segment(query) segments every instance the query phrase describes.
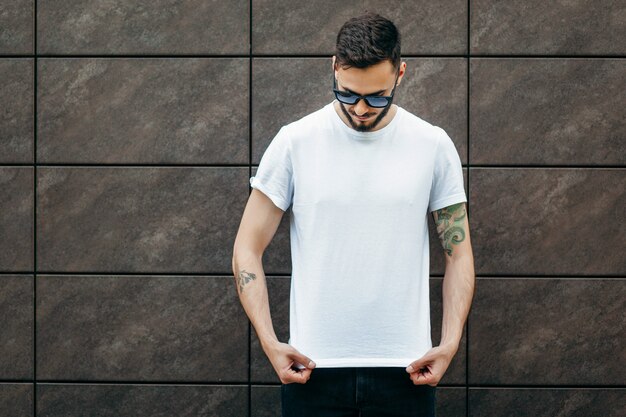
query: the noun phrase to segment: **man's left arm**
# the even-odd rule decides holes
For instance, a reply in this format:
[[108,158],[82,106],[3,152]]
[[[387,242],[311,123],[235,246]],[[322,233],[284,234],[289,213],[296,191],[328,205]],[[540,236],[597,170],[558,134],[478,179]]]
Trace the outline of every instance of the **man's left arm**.
[[412,368],[408,367],[407,371],[415,384],[423,384],[436,385],[443,376],[448,366],[458,349],[473,297],[475,284],[474,263],[470,237],[468,216],[466,210],[466,203],[458,203],[434,211],[433,216],[440,242],[443,248],[445,260],[445,272],[442,291],[443,303],[443,313],[441,339],[439,346],[434,347],[425,355],[411,364]]

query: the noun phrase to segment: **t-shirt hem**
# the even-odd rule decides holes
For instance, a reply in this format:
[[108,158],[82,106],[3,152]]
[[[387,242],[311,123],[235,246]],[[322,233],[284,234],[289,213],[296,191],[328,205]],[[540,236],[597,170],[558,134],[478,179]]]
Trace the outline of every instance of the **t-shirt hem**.
[[468,201],[464,192],[461,193],[458,193],[450,196],[443,199],[438,200],[432,203],[429,207],[429,211],[434,211],[448,206],[454,204]]
[[316,368],[337,367],[406,367],[419,357],[413,358],[337,358],[315,359]]

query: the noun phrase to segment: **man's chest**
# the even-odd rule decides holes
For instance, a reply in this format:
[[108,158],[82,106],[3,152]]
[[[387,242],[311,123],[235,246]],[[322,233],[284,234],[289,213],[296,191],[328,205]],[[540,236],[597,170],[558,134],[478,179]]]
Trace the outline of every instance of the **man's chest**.
[[330,147],[326,146],[313,147],[298,155],[294,165],[294,205],[310,205],[310,204],[347,206],[372,205],[392,207],[427,204],[432,181],[433,159],[429,152],[419,152],[419,149],[399,143],[395,146],[376,146],[376,144],[362,144],[363,146]]

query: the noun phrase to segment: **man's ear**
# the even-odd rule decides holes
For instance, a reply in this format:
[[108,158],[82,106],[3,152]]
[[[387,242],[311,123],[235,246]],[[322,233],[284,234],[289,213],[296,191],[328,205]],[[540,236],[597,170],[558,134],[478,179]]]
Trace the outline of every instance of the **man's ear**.
[[399,86],[400,85],[403,78],[406,73],[406,65],[407,65],[405,61],[402,61],[399,69],[401,73],[398,78],[397,84],[395,85]]

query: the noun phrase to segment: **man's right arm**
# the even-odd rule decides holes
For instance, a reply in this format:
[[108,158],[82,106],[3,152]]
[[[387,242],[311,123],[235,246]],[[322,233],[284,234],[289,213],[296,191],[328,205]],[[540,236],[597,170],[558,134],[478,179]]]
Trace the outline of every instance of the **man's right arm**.
[[[239,298],[259,338],[262,347],[282,383],[306,383],[310,377],[311,372],[315,365],[309,358],[287,343],[281,343],[277,338],[272,324],[266,280],[262,264],[262,255],[273,238],[282,218],[284,211],[277,207],[270,198],[254,187],[246,206],[235,241],[233,250],[232,265],[235,281]],[[303,369],[294,369],[297,363],[307,367]]]
[[278,341],[273,327],[271,318],[266,280],[262,264],[262,255],[274,236],[282,218],[284,212],[273,204],[270,199],[257,189],[253,189],[245,208],[233,248],[232,266],[238,294],[245,311],[251,321],[265,351],[272,344]]

